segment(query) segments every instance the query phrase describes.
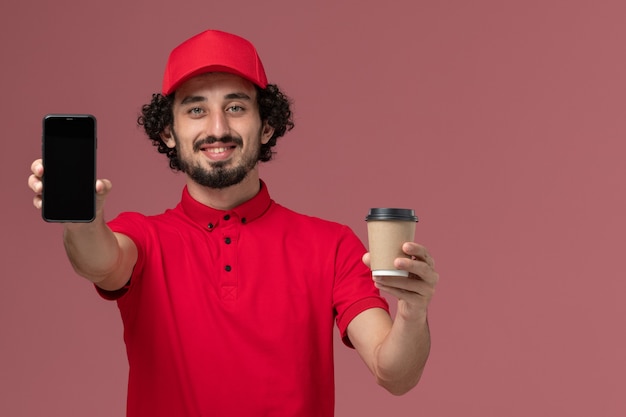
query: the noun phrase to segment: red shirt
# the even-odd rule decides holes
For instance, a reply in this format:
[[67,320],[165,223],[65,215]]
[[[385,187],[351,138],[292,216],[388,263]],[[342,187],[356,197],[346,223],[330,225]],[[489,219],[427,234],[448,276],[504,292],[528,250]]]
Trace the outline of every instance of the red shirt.
[[136,213],[124,213],[109,223],[111,228],[130,237],[138,247],[138,259],[128,287],[115,293],[100,291],[103,297],[117,300],[123,322],[129,369],[127,416],[131,417],[234,416],[332,416],[334,412],[333,330],[335,321],[345,343],[351,345],[345,333],[348,323],[363,310],[376,307],[388,310],[388,305],[373,285],[370,272],[361,260],[365,247],[348,227],[293,212],[272,201],[263,182],[261,191],[252,199],[229,211],[216,210],[198,203],[184,189],[182,199],[177,207],[157,216],[146,216]]

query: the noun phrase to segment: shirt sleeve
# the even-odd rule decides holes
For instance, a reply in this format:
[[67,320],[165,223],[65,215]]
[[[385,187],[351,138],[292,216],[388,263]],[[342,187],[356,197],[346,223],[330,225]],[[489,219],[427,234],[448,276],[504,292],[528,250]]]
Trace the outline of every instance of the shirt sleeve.
[[123,234],[129,237],[136,245],[138,252],[138,258],[132,273],[126,285],[120,289],[115,291],[107,291],[95,286],[96,290],[101,297],[107,300],[117,300],[126,294],[130,289],[133,283],[140,279],[141,273],[143,269],[146,241],[147,225],[146,216],[139,213],[127,212],[122,214],[107,223],[113,232]]
[[362,261],[362,257],[366,250],[359,238],[346,226],[342,226],[341,235],[337,245],[335,263],[335,280],[333,292],[336,321],[344,344],[349,347],[354,348],[347,335],[347,328],[350,322],[360,313],[371,308],[381,308],[389,313],[389,306],[373,283],[371,272]]

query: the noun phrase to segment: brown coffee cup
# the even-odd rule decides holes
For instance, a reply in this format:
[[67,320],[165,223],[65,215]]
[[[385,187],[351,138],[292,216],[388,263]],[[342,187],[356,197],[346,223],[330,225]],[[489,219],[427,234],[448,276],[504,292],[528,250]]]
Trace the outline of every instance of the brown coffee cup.
[[368,233],[368,237],[370,257],[370,267],[374,276],[409,276],[407,271],[399,270],[394,267],[394,260],[399,257],[409,258],[402,250],[402,246],[405,242],[414,241],[417,217],[412,209],[392,208],[371,208],[366,218]]

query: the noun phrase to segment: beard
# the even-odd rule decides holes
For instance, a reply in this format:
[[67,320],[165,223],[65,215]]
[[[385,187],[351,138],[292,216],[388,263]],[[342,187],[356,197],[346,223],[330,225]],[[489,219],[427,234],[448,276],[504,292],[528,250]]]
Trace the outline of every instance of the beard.
[[[254,169],[258,162],[260,153],[260,147],[253,149],[246,153],[243,153],[241,161],[233,166],[233,161],[219,161],[209,162],[210,169],[208,169],[199,162],[190,160],[192,158],[184,158],[181,153],[180,143],[176,134],[172,131],[173,136],[176,142],[176,148],[178,156],[180,169],[189,176],[192,180],[198,184],[209,188],[218,189],[226,188],[241,183],[252,169]],[[229,142],[234,143],[241,148],[243,148],[243,140],[238,137],[229,135],[221,138],[208,137],[193,144],[193,154],[200,153],[201,146],[205,144],[210,144],[218,142]]]

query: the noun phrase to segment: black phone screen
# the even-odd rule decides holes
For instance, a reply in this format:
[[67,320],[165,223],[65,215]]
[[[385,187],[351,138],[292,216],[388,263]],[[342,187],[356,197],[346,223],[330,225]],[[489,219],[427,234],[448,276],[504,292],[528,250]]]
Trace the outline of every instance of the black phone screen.
[[42,146],[44,174],[43,172],[42,213],[44,220],[52,222],[88,222],[93,220],[95,216],[96,147],[96,119],[90,115],[46,115],[43,120],[43,141]]

